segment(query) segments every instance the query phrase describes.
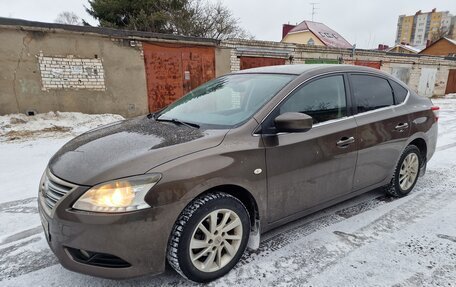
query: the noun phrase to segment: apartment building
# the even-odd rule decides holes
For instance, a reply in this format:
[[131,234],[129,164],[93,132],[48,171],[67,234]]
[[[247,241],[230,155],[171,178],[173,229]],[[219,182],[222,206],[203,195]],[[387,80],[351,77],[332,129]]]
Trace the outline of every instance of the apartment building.
[[401,43],[413,46],[421,49],[426,47],[428,41],[431,42],[435,41],[444,36],[450,36],[454,35],[453,30],[455,29],[454,24],[456,21],[456,16],[454,16],[448,11],[437,11],[434,9],[429,12],[416,11],[415,15],[400,15],[398,18],[397,30],[395,44],[401,44]]

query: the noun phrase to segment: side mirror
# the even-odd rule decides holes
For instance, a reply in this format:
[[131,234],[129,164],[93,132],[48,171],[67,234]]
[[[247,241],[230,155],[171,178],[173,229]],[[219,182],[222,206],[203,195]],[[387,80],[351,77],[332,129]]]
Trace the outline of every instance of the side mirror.
[[308,115],[303,113],[293,112],[287,112],[276,117],[274,121],[276,128],[278,132],[305,132],[311,129],[313,124],[313,118]]

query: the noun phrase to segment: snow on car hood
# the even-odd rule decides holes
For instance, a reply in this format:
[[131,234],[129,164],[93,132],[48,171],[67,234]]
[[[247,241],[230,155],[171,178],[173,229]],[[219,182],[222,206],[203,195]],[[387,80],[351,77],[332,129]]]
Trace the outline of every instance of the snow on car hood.
[[51,159],[49,163],[50,171],[59,178],[76,184],[91,186],[109,180],[145,173],[151,169],[166,162],[185,155],[216,146],[221,143],[228,130],[202,130],[167,122],[158,122],[145,116],[143,116],[110,125],[87,132],[73,139],[63,146]]

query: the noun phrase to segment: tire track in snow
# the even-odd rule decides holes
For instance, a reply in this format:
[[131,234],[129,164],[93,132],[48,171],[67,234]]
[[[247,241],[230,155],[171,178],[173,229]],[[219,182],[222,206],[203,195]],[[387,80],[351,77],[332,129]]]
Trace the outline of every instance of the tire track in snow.
[[449,240],[455,243],[456,243],[456,236],[451,236],[443,234],[437,234],[437,238],[438,236],[439,238]]
[[[322,216],[309,222],[305,222],[288,230],[286,230],[267,239],[261,241],[259,249],[255,250],[256,251],[247,250],[241,259],[239,264],[236,266],[241,266],[248,263],[251,259],[252,254],[256,254],[267,253],[278,250],[292,243],[300,238],[307,236],[317,231],[329,226],[345,220],[349,218],[376,208],[388,202],[395,200],[394,198],[384,195],[365,201],[360,202],[354,205],[337,210],[333,213]],[[338,205],[347,204],[344,202],[329,208],[337,208]],[[296,221],[305,221],[305,218],[299,219]],[[279,228],[282,229],[286,228],[286,226]]]
[[[293,279],[294,283],[307,283],[312,276],[317,274],[315,271],[321,272],[334,265],[355,250],[361,247],[371,243],[399,230],[416,221],[439,210],[444,206],[446,202],[456,199],[456,192],[448,193],[448,187],[454,188],[455,183],[449,186],[451,173],[448,173],[452,168],[445,171],[435,171],[430,172],[429,180],[422,185],[417,187],[413,197],[409,200],[351,234],[341,234],[341,231],[336,231],[335,234],[342,237],[341,242],[331,246],[325,244],[323,253],[315,255],[309,254],[309,260],[304,261],[311,265],[300,269],[299,272],[302,276],[297,276]],[[431,187],[433,188],[426,192],[425,187]],[[281,284],[280,280],[274,283]],[[299,256],[294,259],[299,261]],[[316,263],[310,261],[313,259]],[[315,269],[316,265],[319,268]]]
[[57,260],[52,252],[48,248],[37,250],[26,248],[31,245],[39,243],[40,240],[45,240],[41,237],[34,237],[12,245],[5,248],[0,249],[0,282],[3,280],[15,277],[35,271],[57,264]]
[[0,243],[0,245],[3,245],[17,241],[40,233],[44,231],[43,230],[42,226],[39,226],[32,228],[18,232],[3,239]]
[[[47,245],[43,248],[34,246],[44,240],[42,236],[35,236],[43,232],[41,226],[34,227],[20,231],[4,238],[0,243],[1,248],[0,251],[0,281],[5,279],[12,278],[51,266],[57,264],[56,258]],[[30,214],[30,216],[37,216],[32,214],[38,213],[38,206],[26,206],[32,203],[36,203],[37,197],[31,197],[23,199],[0,203],[0,213],[17,213]]]
[[437,147],[436,150],[437,151],[441,151],[446,150],[451,148],[456,147],[456,143],[450,143],[452,144],[448,144],[441,146]]
[[[351,234],[340,231],[333,232],[341,239],[339,241],[323,243],[319,240],[305,242],[305,237],[312,232],[343,220],[338,220],[334,214],[327,216],[332,218],[327,225],[323,224],[321,228],[312,228],[313,222],[309,223],[310,227],[301,227],[271,239],[282,249],[278,256],[274,254],[275,249],[270,249],[274,244],[266,242],[260,252],[269,253],[262,256],[258,256],[237,266],[223,281],[224,285],[261,285],[262,278],[272,285],[302,285],[308,283],[311,278],[336,264],[343,258],[359,248],[380,239],[405,227],[409,224],[417,221],[437,211],[449,201],[456,199],[456,192],[448,193],[449,188],[453,189],[456,183],[452,180],[451,175],[448,171],[454,168],[437,171],[429,169],[429,175],[416,186],[416,190],[407,198],[408,200]],[[308,232],[295,232],[300,229]]]
[[0,212],[9,213],[38,213],[38,210],[36,206],[31,207],[27,206],[23,206],[37,201],[37,197],[29,197],[31,198],[26,198],[24,199],[0,203]]
[[452,275],[456,273],[456,265],[445,265],[435,268],[429,276],[425,274],[420,272],[415,274],[404,281],[398,284],[393,285],[392,287],[405,287],[426,286],[447,286],[452,287],[456,286],[456,283],[448,283],[454,281],[454,275]]

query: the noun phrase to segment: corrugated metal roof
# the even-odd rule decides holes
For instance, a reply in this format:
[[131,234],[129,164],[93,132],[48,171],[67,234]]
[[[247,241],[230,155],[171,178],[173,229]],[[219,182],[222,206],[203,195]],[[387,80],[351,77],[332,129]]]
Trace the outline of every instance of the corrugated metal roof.
[[309,21],[305,20],[292,29],[290,30],[289,34],[293,33],[297,33],[301,32],[308,31],[312,32],[316,37],[328,47],[347,48],[352,48],[352,45],[346,40],[338,33],[322,23]]
[[398,44],[394,46],[387,50],[390,51],[396,48],[396,47],[400,47],[406,50],[408,50],[415,53],[418,53],[422,50],[420,49],[419,48],[408,45],[402,44]]

